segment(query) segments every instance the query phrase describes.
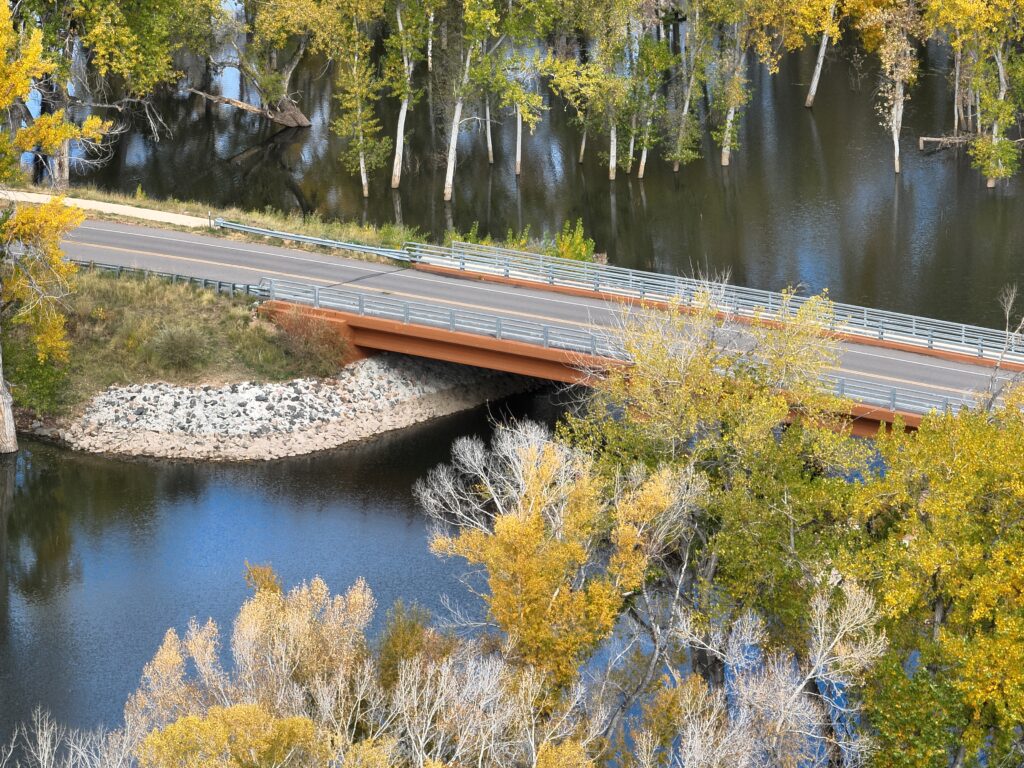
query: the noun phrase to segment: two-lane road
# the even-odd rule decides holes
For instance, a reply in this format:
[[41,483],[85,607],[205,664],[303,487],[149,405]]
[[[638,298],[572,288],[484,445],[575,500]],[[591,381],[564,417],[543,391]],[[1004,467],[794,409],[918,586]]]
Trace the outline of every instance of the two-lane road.
[[[429,304],[477,311],[571,327],[608,326],[621,317],[621,304],[599,298],[587,298],[510,285],[450,277],[414,269],[292,249],[139,226],[89,220],[71,234],[63,245],[71,258],[240,283],[257,283],[265,277],[338,287]],[[898,389],[945,397],[968,397],[987,390],[993,371],[988,367],[944,360],[938,357],[842,341],[840,363],[837,374]]]

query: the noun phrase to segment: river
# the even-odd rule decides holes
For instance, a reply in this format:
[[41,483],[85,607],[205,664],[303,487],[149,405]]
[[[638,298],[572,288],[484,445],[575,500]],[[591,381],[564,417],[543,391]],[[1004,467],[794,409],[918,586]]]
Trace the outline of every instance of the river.
[[[280,132],[251,115],[184,96],[169,98],[159,105],[173,133],[157,142],[135,130],[121,138],[112,162],[81,179],[104,188],[256,209],[298,210],[382,224],[398,219],[437,239],[450,224],[465,232],[478,221],[481,234],[501,235],[528,227],[533,235],[558,231],[565,219],[580,218],[612,263],[670,273],[729,272],[736,283],[770,290],[797,284],[815,292],[827,287],[836,299],[918,314],[983,324],[1001,324],[996,298],[1002,286],[1024,279],[1024,185],[1018,177],[990,191],[963,152],[920,153],[916,137],[940,135],[951,127],[947,49],[932,44],[924,51],[920,76],[907,105],[902,144],[904,173],[893,175],[890,140],[874,107],[877,70],[852,47],[831,48],[814,110],[802,107],[815,51],[789,55],[773,78],[760,66],[750,67],[752,98],[742,117],[739,149],[726,169],[708,142],[703,157],[674,175],[668,163],[654,157],[643,182],[623,173],[611,184],[600,152],[608,150],[605,137],[591,137],[585,164],[575,163],[579,135],[559,101],[545,93],[548,108],[535,134],[524,139],[524,172],[518,182],[512,171],[514,123],[506,114],[495,127],[496,163],[489,169],[481,131],[472,121],[462,135],[454,201],[450,208],[441,201],[444,167],[430,160],[444,154],[444,127],[431,134],[426,98],[410,115],[410,168],[397,196],[388,188],[390,166],[372,176],[370,200],[362,201],[358,179],[341,168],[341,143],[329,130],[335,102],[323,62],[310,61],[295,80],[301,105],[314,122],[310,129]],[[240,96],[237,74],[228,70],[216,85],[228,95]],[[385,101],[382,117],[386,132],[395,126],[394,105]]]
[[0,464],[0,741],[38,705],[72,727],[116,726],[123,704],[170,626],[183,632],[190,617],[216,619],[226,640],[235,613],[248,593],[243,581],[244,561],[273,564],[287,587],[319,575],[338,593],[363,576],[377,597],[376,632],[395,599],[418,603],[443,617],[442,595],[465,597],[463,562],[441,560],[428,551],[427,524],[412,498],[411,485],[434,465],[448,459],[451,442],[460,435],[488,435],[492,421],[516,414],[553,422],[559,395],[550,393],[519,397],[386,435],[362,444],[306,457],[265,463],[228,465],[166,462],[125,462],[70,452],[27,440],[16,458]]

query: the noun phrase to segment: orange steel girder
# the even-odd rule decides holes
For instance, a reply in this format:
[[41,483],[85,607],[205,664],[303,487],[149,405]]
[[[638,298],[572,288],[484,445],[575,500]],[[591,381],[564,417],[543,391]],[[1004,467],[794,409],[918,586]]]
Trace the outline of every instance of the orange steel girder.
[[[586,384],[596,375],[614,365],[624,365],[621,361],[514,341],[419,325],[273,300],[262,304],[261,312],[272,316],[293,312],[316,317],[334,326],[353,345],[354,358],[363,357],[378,351],[394,352],[572,384]],[[897,415],[901,417],[906,428],[915,430],[921,422],[921,415],[865,405],[853,405],[853,433],[859,436],[874,436],[881,425],[891,426]]]

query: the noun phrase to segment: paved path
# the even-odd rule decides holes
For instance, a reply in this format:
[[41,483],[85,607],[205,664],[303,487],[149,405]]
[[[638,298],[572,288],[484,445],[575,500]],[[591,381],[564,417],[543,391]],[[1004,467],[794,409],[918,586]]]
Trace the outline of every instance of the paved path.
[[[597,298],[591,299],[533,289],[444,276],[405,267],[381,264],[266,245],[257,245],[201,235],[98,221],[87,221],[65,241],[65,250],[71,258],[184,274],[196,277],[243,283],[258,283],[263,276],[363,291],[368,293],[567,326],[609,325],[619,319],[622,305]],[[931,356],[842,341],[839,373],[849,378],[942,397],[964,397],[987,390],[993,373],[991,368],[945,360]]]
[[[85,210],[106,213],[123,217],[193,228],[205,228],[209,226],[209,220],[205,218],[122,204],[112,203],[72,197],[64,197],[64,204]],[[12,190],[4,190],[3,197],[19,202],[42,204],[50,201],[53,197],[47,194]]]

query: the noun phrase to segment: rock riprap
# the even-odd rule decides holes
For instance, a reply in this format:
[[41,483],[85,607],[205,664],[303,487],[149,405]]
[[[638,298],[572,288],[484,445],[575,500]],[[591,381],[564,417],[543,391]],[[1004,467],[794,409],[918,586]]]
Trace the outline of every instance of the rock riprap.
[[95,397],[81,416],[61,431],[60,438],[73,448],[101,453],[155,457],[224,460],[271,459],[323,450],[455,412],[537,386],[536,380],[487,370],[396,355],[384,354],[349,364],[335,378],[295,380],[283,383],[238,383],[226,385],[185,387],[159,383],[112,387]]

